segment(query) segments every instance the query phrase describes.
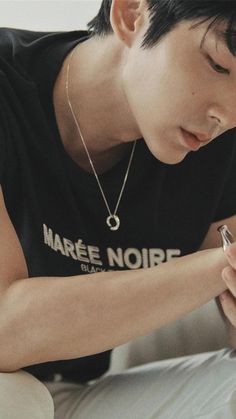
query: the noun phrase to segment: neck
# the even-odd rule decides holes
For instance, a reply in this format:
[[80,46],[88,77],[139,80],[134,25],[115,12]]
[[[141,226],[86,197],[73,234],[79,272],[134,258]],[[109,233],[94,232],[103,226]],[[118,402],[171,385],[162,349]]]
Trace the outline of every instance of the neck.
[[[139,139],[141,135],[129,108],[122,85],[122,79],[121,75],[122,67],[121,63],[124,56],[124,46],[112,35],[102,39],[92,38],[78,45],[70,61],[69,82],[69,97],[82,134],[92,160],[96,159],[96,169],[101,172],[104,167],[104,161],[108,166],[105,170],[110,167],[124,156],[134,140]],[[61,113],[63,122],[62,129],[66,148],[75,156],[79,156],[81,164],[90,171],[90,165],[76,125],[67,101],[65,87],[67,67],[70,55],[66,59],[55,85],[54,94],[55,109],[57,104],[58,113]]]

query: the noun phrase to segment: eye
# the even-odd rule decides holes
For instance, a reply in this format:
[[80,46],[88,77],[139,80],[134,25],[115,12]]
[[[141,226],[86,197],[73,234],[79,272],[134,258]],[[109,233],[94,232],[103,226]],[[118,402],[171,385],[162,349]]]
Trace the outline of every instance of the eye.
[[211,66],[217,73],[226,74],[230,74],[230,71],[227,69],[226,69],[215,62],[214,61],[208,54],[207,57],[207,58]]

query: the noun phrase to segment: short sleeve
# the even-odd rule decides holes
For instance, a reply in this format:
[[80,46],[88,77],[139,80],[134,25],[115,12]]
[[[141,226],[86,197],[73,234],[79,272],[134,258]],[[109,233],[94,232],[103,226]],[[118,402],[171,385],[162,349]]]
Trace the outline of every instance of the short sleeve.
[[[216,209],[214,218],[214,222],[219,221],[232,216],[236,214],[236,128],[225,134],[225,141],[231,141],[232,145],[228,163],[224,181],[221,190],[219,202]],[[221,176],[224,176],[223,172]]]

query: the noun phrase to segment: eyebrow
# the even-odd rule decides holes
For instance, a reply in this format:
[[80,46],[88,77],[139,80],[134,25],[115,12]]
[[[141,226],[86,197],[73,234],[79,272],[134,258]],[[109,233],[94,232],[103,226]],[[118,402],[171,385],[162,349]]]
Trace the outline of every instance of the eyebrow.
[[[227,46],[227,48],[231,55],[235,57],[230,50],[228,44],[227,45],[227,40],[223,32],[216,29],[212,29],[214,30],[212,31],[215,36],[216,44],[216,51],[217,49],[217,43],[219,42],[223,43],[226,48]],[[206,38],[208,32],[207,30],[203,37],[200,44],[200,48],[201,50],[204,46]]]

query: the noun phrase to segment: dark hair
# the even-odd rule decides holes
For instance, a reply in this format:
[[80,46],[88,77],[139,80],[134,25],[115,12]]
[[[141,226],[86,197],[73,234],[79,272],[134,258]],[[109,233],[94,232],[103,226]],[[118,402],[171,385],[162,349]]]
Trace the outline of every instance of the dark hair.
[[[236,0],[146,0],[150,22],[149,28],[144,36],[141,48],[150,48],[155,45],[162,37],[175,27],[175,25],[181,21],[188,20],[195,20],[203,18],[198,24],[204,23],[206,21],[211,20],[206,33],[211,27],[216,26],[222,22],[228,23],[226,29],[223,33],[228,48],[232,54],[236,56]],[[103,0],[98,14],[89,22],[87,26],[91,36],[104,36],[113,33],[110,21],[110,13],[112,0]]]

